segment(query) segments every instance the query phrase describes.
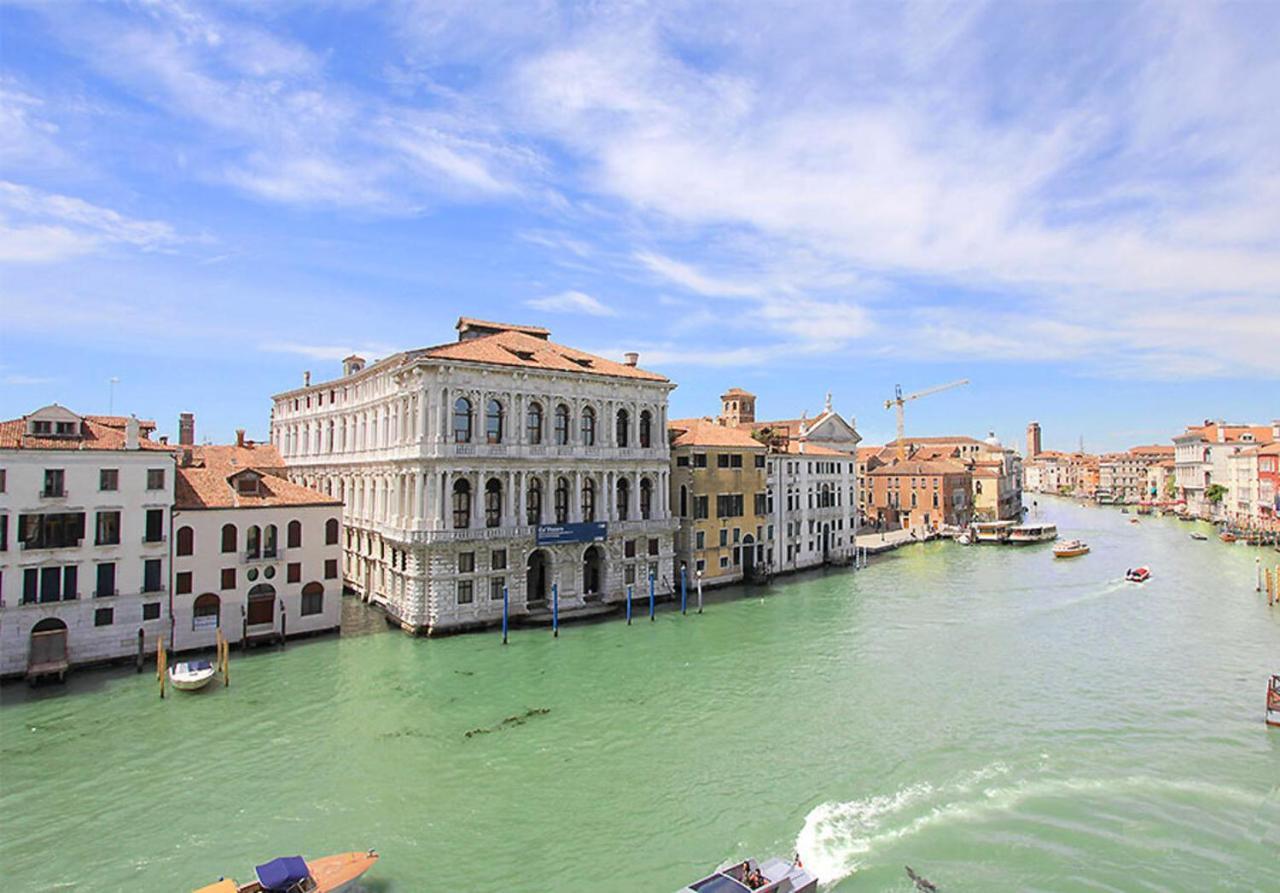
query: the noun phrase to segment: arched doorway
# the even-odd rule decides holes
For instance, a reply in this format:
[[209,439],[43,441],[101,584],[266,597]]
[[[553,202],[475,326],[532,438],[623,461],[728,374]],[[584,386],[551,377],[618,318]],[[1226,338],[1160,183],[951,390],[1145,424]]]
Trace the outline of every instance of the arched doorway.
[[194,600],[192,630],[216,629],[220,624],[220,597],[213,593],[203,593]]
[[604,559],[603,552],[599,546],[592,545],[585,551],[583,559],[583,596],[597,595],[603,591]]
[[251,588],[248,593],[246,615],[246,623],[250,626],[269,624],[274,624],[275,602],[275,589],[271,584],[259,583]]
[[743,577],[743,581],[750,582],[754,576],[755,552],[753,535],[748,534],[743,537],[741,545],[741,560]]
[[546,602],[548,593],[549,562],[546,552],[542,550],[536,550],[529,557],[527,563],[526,588],[526,603],[533,602]]
[[58,618],[48,617],[37,622],[31,630],[28,669],[28,673],[57,673],[60,677],[68,662],[67,629],[65,622]]
[[827,523],[822,526],[822,549],[823,561],[826,562],[829,560],[830,545],[830,527]]

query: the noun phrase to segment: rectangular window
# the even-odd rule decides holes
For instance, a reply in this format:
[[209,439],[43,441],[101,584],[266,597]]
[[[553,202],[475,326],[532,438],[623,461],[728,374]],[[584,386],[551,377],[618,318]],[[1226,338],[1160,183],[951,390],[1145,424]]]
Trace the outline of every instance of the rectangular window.
[[707,468],[707,458],[706,454],[695,453],[693,456],[693,466],[696,468]]
[[492,570],[501,570],[507,568],[507,554],[505,549],[494,549],[491,555],[491,564],[490,566]]
[[696,571],[701,573],[705,571],[705,560],[699,559],[696,563]]
[[96,609],[94,615],[94,623],[95,627],[109,626],[113,625],[114,609],[110,607]]
[[159,619],[161,610],[161,602],[150,602],[143,604],[143,612],[142,619],[145,621]]
[[729,567],[729,559],[726,555],[719,558],[719,567],[723,569]]
[[754,496],[754,514],[759,515],[767,514],[767,509],[766,494],[762,493],[756,493]]
[[634,558],[636,554],[636,541],[633,539],[624,540],[624,558]]
[[47,567],[40,570],[40,603],[60,601],[62,577],[61,569],[57,567]]
[[743,458],[741,454],[732,454],[730,457],[730,468],[739,468],[739,469],[743,467]]
[[324,579],[336,579],[338,576],[338,559],[326,559],[324,563]]
[[60,469],[46,469],[44,473],[44,483],[42,494],[45,497],[59,497],[65,495],[64,482],[64,471]]
[[162,590],[161,574],[162,562],[160,559],[146,559],[144,563],[143,592],[158,592]]
[[100,491],[117,491],[119,488],[119,473],[118,469],[100,469]]
[[147,472],[147,489],[152,490],[165,489],[165,469],[161,468],[159,469],[149,469]]
[[660,540],[656,538],[650,538],[648,541],[648,554],[651,556],[657,556],[659,553]]
[[22,604],[32,604],[38,602],[39,574],[38,569],[32,568],[27,568],[24,572],[24,582],[22,600]]
[[490,596],[491,600],[502,600],[505,587],[506,586],[504,577],[499,576],[490,578]]
[[684,455],[676,456],[676,467],[689,467],[689,457]]
[[120,521],[121,513],[117,511],[100,511],[96,513],[95,540],[95,545],[118,545],[120,541]]
[[0,469],[0,493],[6,492],[7,482],[7,473],[5,469]]
[[236,589],[236,569],[232,568],[223,568],[221,572],[220,588],[224,590]]
[[300,605],[300,612],[301,616],[309,616],[323,613],[323,602],[324,596],[323,592],[302,593]]
[[301,562],[292,562],[287,564],[286,569],[286,582],[291,583],[298,583],[301,579]]
[[0,551],[8,551],[8,514],[0,514]]
[[694,512],[693,516],[695,520],[708,519],[708,514],[709,496],[694,496]]
[[626,565],[624,571],[624,582],[628,585],[634,585],[636,576],[635,571],[635,565]]
[[719,547],[726,547],[728,544],[728,529],[721,529],[719,532]]
[[64,600],[73,600],[78,598],[78,568],[75,564],[63,567],[63,582],[62,591]]
[[717,496],[717,517],[724,518],[730,518],[741,517],[743,514],[743,505],[744,499],[742,494],[721,494]]
[[108,597],[116,595],[116,566],[114,562],[97,564],[96,575],[95,597]]
[[458,554],[458,562],[457,569],[459,573],[470,573],[475,571],[475,552],[464,552]]
[[158,543],[164,541],[163,533],[164,509],[147,509],[145,517],[145,522],[144,541],[148,543]]
[[178,572],[175,576],[175,594],[182,595],[192,593],[192,572],[188,571]]
[[766,467],[766,458],[764,454],[757,454],[754,458],[754,466],[758,469],[762,469]]
[[456,600],[458,605],[469,604],[473,603],[473,582],[470,580],[459,580],[456,584]]
[[719,454],[717,457],[717,468],[730,468],[730,456],[727,454]]
[[701,550],[705,549],[705,531],[697,531],[695,534],[695,550]]

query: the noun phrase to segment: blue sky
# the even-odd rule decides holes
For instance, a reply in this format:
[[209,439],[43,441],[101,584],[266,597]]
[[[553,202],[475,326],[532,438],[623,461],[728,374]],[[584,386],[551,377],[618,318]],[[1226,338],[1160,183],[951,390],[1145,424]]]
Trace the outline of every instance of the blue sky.
[[1049,447],[1107,449],[1166,438],[1204,417],[1267,421],[1280,415],[1280,7],[1275,4],[729,4],[345,2],[0,3],[0,415],[10,418],[55,400],[83,412],[106,411],[114,376],[114,410],[153,417],[172,432],[178,411],[195,411],[200,437],[265,436],[270,394],[300,384],[303,369],[327,379],[350,350],[372,357],[450,339],[459,314],[546,325],[558,341],[612,356],[631,350],[676,381],[672,415],[714,414],[719,392],[735,384],[760,394],[760,413],[783,418],[820,408],[826,391],[872,443],[893,435],[884,397],[966,376],[972,384],[911,405],[907,430],[1021,439],[1026,420],[1041,420]]

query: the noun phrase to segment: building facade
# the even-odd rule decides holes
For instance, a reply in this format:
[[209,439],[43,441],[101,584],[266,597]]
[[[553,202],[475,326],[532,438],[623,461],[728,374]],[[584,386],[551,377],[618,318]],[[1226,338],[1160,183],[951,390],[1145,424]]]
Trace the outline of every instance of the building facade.
[[1267,425],[1231,424],[1221,421],[1206,420],[1203,425],[1189,426],[1183,434],[1174,438],[1176,483],[1187,513],[1194,517],[1213,520],[1227,520],[1231,514],[1230,485],[1233,478],[1229,465],[1232,456],[1244,449],[1257,445],[1265,445],[1280,439],[1280,421]]
[[964,527],[974,521],[972,500],[973,486],[972,472],[965,463],[952,459],[896,459],[869,472],[871,502],[878,527],[883,530],[902,529],[921,527],[937,531],[944,527]]
[[666,377],[638,368],[636,353],[619,363],[553,343],[548,330],[462,318],[456,342],[400,353],[366,367],[360,357],[347,358],[340,379],[285,392],[274,396],[272,437],[293,481],[334,496],[344,504],[345,583],[379,605],[407,631],[433,633],[493,624],[501,618],[504,588],[516,616],[544,612],[555,591],[562,611],[624,599],[628,584],[646,588],[651,575],[657,595],[672,592],[674,521],[670,509],[670,456],[666,433],[668,393],[675,387]]
[[22,675],[34,664],[69,667],[137,656],[140,636],[146,649],[153,651],[160,636],[168,634],[169,529],[175,482],[175,460],[169,446],[149,440],[155,424],[125,417],[80,415],[54,403],[24,417],[0,423],[0,676]]

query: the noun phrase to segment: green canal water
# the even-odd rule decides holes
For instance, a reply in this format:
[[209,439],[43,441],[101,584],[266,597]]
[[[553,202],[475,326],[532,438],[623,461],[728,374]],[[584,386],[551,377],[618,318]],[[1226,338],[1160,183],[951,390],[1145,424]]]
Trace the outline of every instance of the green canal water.
[[[565,627],[559,641],[543,630],[518,630],[504,649],[495,633],[426,641],[383,630],[233,657],[231,687],[159,700],[152,676],[116,671],[78,674],[66,687],[0,691],[0,888],[6,891],[183,891],[280,854],[316,855],[375,846],[384,857],[363,887],[369,892],[526,890],[671,891],[722,861],[799,851],[829,891],[910,891],[906,864],[946,891],[1280,890],[1280,732],[1262,724],[1266,675],[1280,670],[1280,612],[1254,591],[1254,555],[1275,553],[1188,539],[1189,526],[1053,500],[1039,513],[1094,546],[1086,558],[1054,562],[1048,547],[911,546],[875,561],[871,568],[789,578],[768,589],[716,594],[704,614]],[[1127,565],[1150,564],[1154,578],[1141,588],[1120,581]]]

